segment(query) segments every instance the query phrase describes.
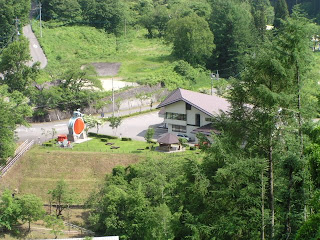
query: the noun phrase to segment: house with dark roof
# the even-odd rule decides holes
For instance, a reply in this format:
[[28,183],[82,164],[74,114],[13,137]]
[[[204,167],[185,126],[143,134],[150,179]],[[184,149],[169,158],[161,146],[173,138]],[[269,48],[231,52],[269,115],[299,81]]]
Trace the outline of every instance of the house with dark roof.
[[166,124],[169,133],[184,134],[194,140],[198,131],[209,136],[212,132],[219,133],[211,127],[211,117],[218,115],[222,111],[227,112],[231,105],[226,99],[215,95],[209,95],[179,88],[169,94],[166,99],[157,106],[157,108],[161,108],[160,113],[164,118],[164,123]]

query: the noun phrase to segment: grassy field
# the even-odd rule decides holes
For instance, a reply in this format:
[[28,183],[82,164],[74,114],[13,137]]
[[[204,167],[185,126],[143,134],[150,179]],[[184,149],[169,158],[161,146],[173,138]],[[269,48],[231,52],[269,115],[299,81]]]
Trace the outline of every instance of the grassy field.
[[53,27],[46,23],[43,24],[43,37],[39,38],[39,22],[33,21],[33,28],[48,59],[48,65],[45,70],[51,75],[58,75],[62,73],[67,69],[94,62],[117,62],[121,63],[121,67],[117,76],[129,81],[133,81],[143,84],[154,84],[163,81],[169,89],[174,89],[178,87],[182,87],[190,89],[207,88],[210,86],[210,77],[208,73],[201,74],[196,83],[187,81],[173,70],[175,58],[171,54],[171,46],[166,44],[163,39],[149,39],[145,37],[146,31],[142,29],[137,29],[129,31],[126,38],[122,37],[117,38],[111,34],[107,34],[103,31],[92,27],[84,26],[67,26]]
[[14,189],[18,189],[21,194],[32,193],[42,198],[44,202],[48,201],[47,191],[54,188],[58,180],[63,178],[72,188],[76,189],[79,195],[79,203],[82,203],[87,198],[91,191],[96,189],[104,178],[105,174],[111,172],[113,167],[120,165],[126,166],[135,163],[145,157],[133,154],[125,154],[94,152],[62,151],[54,151],[37,146],[27,153],[0,181],[1,191],[5,188]]
[[21,194],[32,193],[42,198],[44,202],[48,201],[47,191],[55,187],[57,180],[64,179],[73,188],[77,191],[79,198],[78,203],[81,204],[86,200],[90,193],[98,188],[107,173],[111,173],[113,168],[118,165],[127,166],[149,158],[161,158],[168,156],[175,158],[201,156],[190,150],[184,152],[172,153],[169,155],[164,155],[165,153],[154,152],[149,150],[136,150],[147,147],[147,143],[138,141],[131,141],[109,140],[121,148],[112,150],[97,138],[93,140],[77,145],[72,149],[63,149],[56,147],[48,147],[36,146],[25,155],[4,177],[0,179],[0,191],[6,188],[12,189],[17,189]]
[[[145,39],[143,31],[132,31],[125,37],[117,38],[111,34],[107,34],[103,31],[93,27],[83,26],[75,26],[49,27],[44,22],[43,37],[38,39],[43,47],[48,59],[48,71],[53,71],[56,69],[63,69],[72,65],[81,65],[93,62],[118,62],[122,63],[120,70],[119,76],[129,77],[134,76],[138,76],[158,69],[171,62],[172,58],[170,56],[171,48],[159,39]],[[38,22],[33,22],[33,29],[39,38],[39,29]]]

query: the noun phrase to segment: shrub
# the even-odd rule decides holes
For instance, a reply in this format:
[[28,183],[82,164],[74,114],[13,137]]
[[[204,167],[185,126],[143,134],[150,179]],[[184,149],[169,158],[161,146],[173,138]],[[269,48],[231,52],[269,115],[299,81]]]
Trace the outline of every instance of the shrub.
[[194,146],[190,146],[190,150],[195,150],[195,147]]
[[101,138],[100,141],[103,142],[108,142],[108,139],[106,138]]
[[41,145],[48,147],[52,147],[53,145],[53,143],[47,142],[48,143],[44,143]]
[[89,132],[88,135],[90,137],[102,138],[111,139],[118,139],[118,137],[114,136],[107,135],[94,133],[93,132]]
[[97,137],[97,133],[89,132],[88,135],[90,137]]
[[133,139],[124,137],[120,140],[123,141],[133,141],[131,140]]

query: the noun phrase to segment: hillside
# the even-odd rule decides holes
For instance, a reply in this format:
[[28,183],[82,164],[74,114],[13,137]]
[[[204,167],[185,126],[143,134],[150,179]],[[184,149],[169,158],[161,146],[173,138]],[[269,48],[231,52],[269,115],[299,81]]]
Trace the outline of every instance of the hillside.
[[210,85],[210,75],[205,71],[197,72],[197,76],[194,83],[174,71],[176,60],[171,54],[171,46],[166,44],[163,39],[156,38],[150,39],[145,37],[147,31],[140,29],[129,31],[126,37],[117,38],[112,34],[108,34],[103,31],[93,27],[83,26],[52,26],[48,23],[43,23],[43,37],[40,38],[39,22],[34,21],[32,27],[48,59],[48,65],[45,70],[51,75],[58,75],[73,67],[79,67],[88,63],[99,62],[122,63],[117,76],[128,81],[137,82],[141,84],[154,84],[160,82],[164,82],[169,89],[174,89],[177,87],[182,87],[192,89],[197,89],[203,87],[208,88]]
[[54,188],[58,180],[63,179],[72,187],[76,189],[79,196],[79,203],[82,203],[88,197],[90,193],[97,188],[104,178],[106,174],[111,172],[114,167],[119,165],[126,166],[130,164],[135,163],[144,158],[134,154],[117,154],[98,152],[85,152],[63,151],[52,151],[38,147],[35,147],[24,156],[0,181],[1,191],[6,188],[13,189],[18,189],[21,194],[31,193],[41,197],[44,202],[48,202],[47,195],[48,190]]

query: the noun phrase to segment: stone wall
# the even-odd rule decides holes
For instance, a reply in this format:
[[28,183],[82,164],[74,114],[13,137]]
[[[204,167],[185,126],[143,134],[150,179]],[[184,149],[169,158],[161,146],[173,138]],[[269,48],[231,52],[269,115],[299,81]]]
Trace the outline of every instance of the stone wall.
[[[115,101],[114,108],[115,112],[119,111],[128,110],[128,114],[140,111],[140,107],[144,107],[149,106],[155,107],[155,103],[159,102],[169,94],[168,90],[164,88],[163,89],[159,83],[159,85],[151,86],[145,85],[128,89],[124,91],[115,92],[114,95]],[[66,119],[70,118],[72,114],[65,111],[61,111],[57,109],[53,109],[48,111],[48,115],[43,119],[46,121],[54,121],[59,120]],[[101,109],[96,109],[91,106],[87,108],[79,110],[85,114],[95,114],[108,113],[112,112],[114,104],[110,103],[106,105]],[[149,94],[152,96],[143,100],[136,98],[140,94]],[[112,98],[110,95],[110,97],[103,99],[107,102],[111,102]],[[116,103],[120,101],[120,107],[119,110]],[[29,120],[37,123],[37,119]]]

